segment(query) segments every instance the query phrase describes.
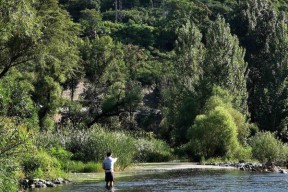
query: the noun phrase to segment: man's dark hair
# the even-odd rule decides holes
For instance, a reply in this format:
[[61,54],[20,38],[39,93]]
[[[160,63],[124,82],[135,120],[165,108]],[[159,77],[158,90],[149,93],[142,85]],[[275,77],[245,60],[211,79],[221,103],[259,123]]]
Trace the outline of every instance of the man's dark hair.
[[107,157],[111,156],[111,152],[108,152],[106,153]]

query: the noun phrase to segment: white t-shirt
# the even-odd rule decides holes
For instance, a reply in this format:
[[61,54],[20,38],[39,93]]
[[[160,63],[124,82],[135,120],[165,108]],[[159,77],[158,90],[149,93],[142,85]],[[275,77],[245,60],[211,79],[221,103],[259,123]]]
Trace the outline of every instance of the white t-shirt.
[[102,168],[106,171],[104,172],[114,172],[114,164],[117,160],[117,158],[113,158],[110,156],[111,157],[106,157],[103,162],[102,164]]

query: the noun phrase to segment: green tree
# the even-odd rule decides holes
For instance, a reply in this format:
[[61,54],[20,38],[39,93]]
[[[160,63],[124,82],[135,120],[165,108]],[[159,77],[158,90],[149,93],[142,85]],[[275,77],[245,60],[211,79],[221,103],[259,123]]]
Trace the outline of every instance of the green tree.
[[239,46],[239,42],[236,36],[231,34],[230,27],[225,21],[225,19],[219,16],[216,21],[211,24],[208,30],[206,37],[206,53],[204,62],[203,67],[203,71],[202,90],[204,87],[203,93],[203,97],[209,97],[212,90],[213,86],[217,85],[218,86],[224,87],[232,93],[233,93],[233,100],[232,102],[234,107],[239,110],[243,113],[247,113],[247,99],[246,78],[245,76],[247,65],[244,59],[245,52],[244,49]]
[[78,48],[79,40],[78,36],[79,32],[79,26],[72,22],[67,12],[60,8],[55,0],[50,0],[43,3],[38,2],[36,7],[38,15],[42,20],[43,27],[41,31],[43,35],[42,39],[43,43],[39,47],[41,50],[41,55],[38,55],[35,62],[36,63],[34,71],[36,73],[35,88],[37,90],[34,94],[34,100],[40,108],[38,113],[40,121],[40,125],[42,129],[51,129],[53,125],[53,117],[61,105],[61,83],[63,83],[75,73],[77,70],[79,58]]
[[203,74],[203,63],[204,55],[205,51],[204,46],[201,41],[202,41],[202,35],[199,29],[195,25],[188,21],[183,27],[179,28],[177,32],[178,36],[176,43],[175,51],[177,56],[175,66],[175,71],[176,77],[180,84],[187,90],[194,91],[196,86],[198,85],[199,81]]
[[259,110],[261,114],[261,121],[259,121],[260,127],[267,128],[273,131],[277,131],[281,136],[283,140],[287,141],[288,137],[287,127],[288,123],[286,118],[288,114],[286,102],[288,97],[288,58],[286,53],[288,49],[288,30],[287,19],[285,15],[280,15],[275,27],[277,29],[271,38],[271,42],[272,41],[269,47],[271,55],[270,54],[271,58],[268,65],[264,67],[263,72],[263,76],[262,80],[265,87],[262,93],[261,99],[262,103],[261,104],[262,106]]
[[[27,0],[21,1],[14,1],[2,0],[0,6],[1,12],[0,21],[0,25],[1,29],[0,34],[0,79],[4,77],[11,68],[26,64],[37,56],[39,52],[39,44],[41,44],[41,35],[42,37],[41,29],[43,26],[41,22],[41,18],[37,17],[37,11],[34,4]],[[31,65],[30,63],[25,67],[29,67]]]
[[195,156],[199,158],[200,157],[208,158],[215,157],[233,157],[236,152],[239,148],[239,144],[237,138],[237,127],[232,117],[227,110],[223,107],[218,106],[214,109],[208,112],[207,114],[199,115],[196,118],[194,124],[188,131],[187,135],[190,140],[191,149]]
[[141,99],[141,90],[138,85],[131,87],[134,83],[131,79],[131,77],[127,78],[128,71],[124,59],[123,48],[120,43],[115,43],[110,36],[105,36],[99,37],[93,40],[87,40],[83,47],[82,53],[85,63],[85,67],[87,83],[87,88],[84,94],[85,104],[89,109],[91,117],[90,122],[87,124],[90,126],[104,118],[104,122],[108,117],[119,116],[120,113],[124,113],[128,108],[131,115],[133,109]]
[[81,12],[81,17],[79,21],[80,22],[82,29],[83,27],[84,36],[88,36],[94,38],[96,38],[96,35],[101,34],[103,34],[105,31],[102,20],[101,13],[97,11],[94,9],[87,9],[82,11]]
[[145,25],[143,24],[134,24],[128,23],[128,24],[123,26],[123,28],[117,31],[116,34],[115,34],[118,40],[123,42],[125,44],[133,44],[145,47],[153,46],[154,44],[155,39],[154,37],[155,31],[154,27]]
[[286,55],[287,47],[287,21],[285,13],[277,13],[270,1],[254,1],[248,0],[242,3],[234,19],[234,23],[238,22],[240,25],[233,25],[235,31],[239,37],[242,45],[247,49],[245,57],[248,63],[248,72],[249,81],[247,82],[247,86],[249,94],[248,103],[249,101],[249,111],[251,115],[251,121],[258,124],[261,130],[265,130],[276,131],[280,135],[282,139],[287,140],[287,135],[286,122],[285,118],[287,115],[287,107],[285,103],[287,96],[287,59]]
[[15,69],[11,69],[8,73],[0,82],[0,102],[1,116],[9,117],[15,119],[20,123],[27,123],[28,127],[37,130],[39,126],[38,123],[38,116],[37,114],[38,110],[33,101],[30,95],[35,91],[31,81],[33,75],[29,74],[21,73]]
[[189,141],[185,146],[186,153],[194,160],[199,160],[202,158],[220,157],[229,158],[237,158],[242,159],[251,158],[251,151],[248,145],[248,139],[251,133],[252,126],[247,121],[244,115],[234,108],[232,103],[233,97],[228,90],[226,90],[220,87],[213,87],[212,96],[207,100],[203,109],[202,114],[196,116],[195,120],[186,133],[187,138]]
[[170,128],[166,132],[171,132],[172,140],[173,145],[179,145],[187,142],[186,132],[191,125],[195,117],[200,112],[199,99],[197,89],[202,72],[202,68],[203,58],[205,51],[203,44],[201,43],[202,35],[198,28],[190,22],[188,22],[177,30],[178,38],[176,42],[174,67],[170,70],[173,70],[171,76],[172,76],[173,84],[168,87],[162,89],[165,107],[164,110],[165,120]]
[[194,1],[178,0],[169,0],[164,2],[160,10],[162,14],[159,19],[157,26],[159,31],[156,42],[156,46],[160,49],[167,50],[169,51],[173,49],[175,41],[177,38],[176,30],[187,23],[189,21],[196,24],[200,28],[201,28],[207,25],[209,19],[208,18],[209,10],[202,4]]
[[232,103],[233,101],[233,97],[227,89],[224,89],[220,87],[213,87],[212,95],[206,102],[204,107],[203,108],[203,113],[207,113],[212,110],[219,106],[224,107],[231,116],[237,128],[238,142],[243,146],[247,146],[248,144],[248,139],[252,133],[252,131],[253,125],[248,122],[247,117],[238,110],[234,108]]
[[0,21],[2,27],[0,41],[0,53],[1,57],[0,64],[0,78],[3,78],[12,68],[16,68],[20,71],[33,73],[33,80],[34,86],[37,91],[33,92],[33,100],[40,108],[39,113],[40,123],[43,123],[42,118],[54,115],[59,104],[60,90],[60,83],[63,83],[76,69],[78,58],[78,52],[77,47],[79,30],[78,25],[74,24],[67,13],[59,7],[56,0],[50,0],[45,2],[35,1],[2,1],[0,6],[3,11]]
[[75,21],[79,21],[79,20],[81,17],[81,11],[86,10],[86,9],[93,10],[93,9],[98,11],[100,8],[100,6],[101,0],[72,0],[74,1],[68,0],[59,0],[59,2],[70,14]]

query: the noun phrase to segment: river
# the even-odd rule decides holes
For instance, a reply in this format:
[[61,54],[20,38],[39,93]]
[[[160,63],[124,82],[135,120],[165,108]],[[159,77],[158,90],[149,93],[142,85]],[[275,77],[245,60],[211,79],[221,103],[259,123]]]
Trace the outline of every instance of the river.
[[[272,173],[264,173],[246,172],[237,170],[225,169],[180,169],[182,170],[172,169],[174,170],[150,171],[136,172],[127,176],[122,176],[116,179],[115,185],[111,191],[134,192],[186,192],[191,191],[232,192],[258,192],[273,192],[288,191],[288,174]],[[79,182],[75,182],[72,184],[65,185],[54,188],[38,189],[31,190],[31,191],[52,192],[88,192],[109,191],[104,188],[104,183],[101,179],[89,180]]]

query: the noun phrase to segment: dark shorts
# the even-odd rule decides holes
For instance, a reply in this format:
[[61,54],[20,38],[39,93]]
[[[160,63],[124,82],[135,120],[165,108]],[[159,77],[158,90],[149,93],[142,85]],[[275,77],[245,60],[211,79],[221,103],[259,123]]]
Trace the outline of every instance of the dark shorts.
[[114,176],[113,172],[106,172],[105,175],[105,180],[106,182],[113,181],[114,181]]

